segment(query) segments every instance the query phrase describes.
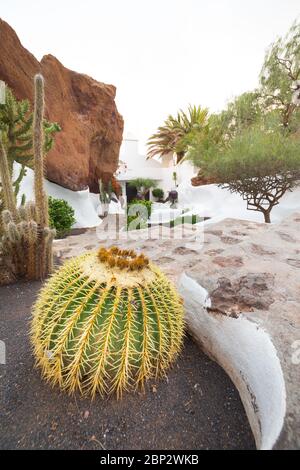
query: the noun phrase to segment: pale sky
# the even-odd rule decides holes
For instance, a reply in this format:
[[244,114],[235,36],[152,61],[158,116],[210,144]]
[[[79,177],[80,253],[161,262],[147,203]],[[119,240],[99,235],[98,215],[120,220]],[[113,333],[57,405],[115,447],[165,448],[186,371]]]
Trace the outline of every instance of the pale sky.
[[175,113],[180,108],[186,108],[189,103],[209,107],[211,111],[221,110],[231,98],[256,86],[267,46],[279,35],[285,34],[292,23],[300,14],[300,0],[95,0],[11,0],[1,1],[0,16],[15,29],[23,45],[39,59],[45,54],[52,53],[67,67],[79,72],[85,73],[100,81],[114,84],[117,88],[117,106],[125,121],[125,134],[130,131],[139,139],[142,151],[147,139],[170,113]]

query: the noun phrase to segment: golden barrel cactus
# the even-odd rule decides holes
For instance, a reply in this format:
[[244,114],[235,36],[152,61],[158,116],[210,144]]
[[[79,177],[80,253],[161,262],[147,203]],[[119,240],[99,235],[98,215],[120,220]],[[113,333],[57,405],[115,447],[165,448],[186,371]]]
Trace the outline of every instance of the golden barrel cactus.
[[41,368],[43,376],[53,384],[58,384],[62,389],[72,392],[78,389],[84,395],[109,394],[115,391],[119,397],[124,390],[131,390],[143,385],[146,379],[164,374],[182,347],[184,325],[182,301],[172,284],[161,271],[142,254],[138,256],[133,250],[121,250],[116,247],[108,249],[102,248],[97,252],[91,252],[72,259],[57,271],[42,289],[34,308],[31,334],[37,366]]

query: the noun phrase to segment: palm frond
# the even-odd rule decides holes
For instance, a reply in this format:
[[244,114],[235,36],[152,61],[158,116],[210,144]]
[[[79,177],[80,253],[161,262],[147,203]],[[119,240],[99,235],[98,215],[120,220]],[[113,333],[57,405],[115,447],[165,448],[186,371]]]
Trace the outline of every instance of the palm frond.
[[208,109],[190,105],[185,113],[181,108],[177,113],[176,117],[169,115],[163,126],[158,127],[157,132],[150,137],[147,143],[148,146],[147,159],[157,156],[161,157],[170,154],[177,154],[177,163],[183,160],[187,147],[185,144],[185,137],[191,132],[202,132],[207,124],[208,118]]

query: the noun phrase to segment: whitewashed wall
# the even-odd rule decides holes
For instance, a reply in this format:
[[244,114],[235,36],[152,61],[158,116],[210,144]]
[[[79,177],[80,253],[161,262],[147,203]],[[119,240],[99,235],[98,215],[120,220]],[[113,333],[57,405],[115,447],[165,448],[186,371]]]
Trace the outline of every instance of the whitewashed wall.
[[124,139],[120,151],[120,161],[125,163],[121,166],[122,171],[118,174],[118,181],[128,181],[137,178],[149,178],[154,179],[158,182],[158,186],[162,188],[166,193],[175,187],[175,184],[173,178],[173,172],[176,171],[178,184],[187,183],[190,181],[191,177],[197,173],[189,162],[185,162],[175,168],[171,160],[168,167],[165,160],[163,166],[159,160],[151,159],[147,160],[145,155],[139,154],[138,140],[132,137]]

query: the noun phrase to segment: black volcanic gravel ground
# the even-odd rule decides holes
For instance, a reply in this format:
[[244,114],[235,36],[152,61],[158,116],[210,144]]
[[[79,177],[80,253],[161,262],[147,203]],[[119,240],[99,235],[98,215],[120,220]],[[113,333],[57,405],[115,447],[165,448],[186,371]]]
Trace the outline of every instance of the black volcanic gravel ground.
[[13,285],[0,288],[0,340],[4,341],[6,346],[6,365],[0,364],[1,409],[0,414],[0,449],[138,449],[255,449],[254,440],[242,405],[237,391],[229,378],[219,366],[202,353],[189,337],[186,338],[184,349],[176,364],[168,375],[168,379],[148,384],[146,393],[126,394],[121,402],[113,398],[103,401],[99,396],[92,402],[77,395],[72,397],[52,388],[40,378],[39,371],[33,369],[33,362],[28,335],[31,306],[40,287],[40,282]]

